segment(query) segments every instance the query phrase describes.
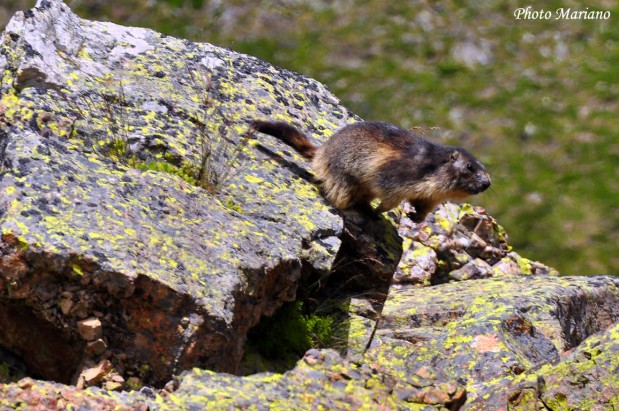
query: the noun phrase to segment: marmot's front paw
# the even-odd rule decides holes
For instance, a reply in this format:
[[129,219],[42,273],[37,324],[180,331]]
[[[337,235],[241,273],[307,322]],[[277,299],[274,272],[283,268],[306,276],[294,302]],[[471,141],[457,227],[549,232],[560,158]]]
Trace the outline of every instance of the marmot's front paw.
[[425,218],[426,217],[416,212],[409,212],[405,214],[407,215],[407,217],[413,221],[413,222],[418,223],[422,222]]

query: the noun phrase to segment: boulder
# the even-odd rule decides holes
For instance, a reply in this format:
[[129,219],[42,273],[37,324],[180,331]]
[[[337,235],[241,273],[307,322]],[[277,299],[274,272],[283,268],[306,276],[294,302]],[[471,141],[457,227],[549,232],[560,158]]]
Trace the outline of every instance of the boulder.
[[555,362],[590,336],[606,329],[619,321],[619,279],[615,277],[586,277],[517,276],[506,278],[492,278],[448,283],[426,288],[412,286],[392,290],[384,306],[367,356],[383,360],[381,369],[388,374],[406,375],[409,369],[424,365],[443,371],[454,381],[466,386],[467,406],[495,392],[503,392],[521,374],[530,372],[543,365]]
[[[249,133],[247,123],[255,117],[291,121],[309,130],[317,141],[355,118],[322,84],[233,51],[167,37],[150,30],[82,20],[59,0],[40,0],[32,10],[17,13],[2,34],[0,69],[2,77],[0,104],[0,313],[0,329],[16,331],[0,334],[0,343],[25,359],[34,374],[65,383],[73,382],[81,361],[110,358],[117,372],[138,377],[147,384],[163,385],[174,374],[196,365],[231,373],[238,369],[247,330],[286,301],[293,301],[302,272],[321,274],[329,269],[339,249],[343,218],[323,201],[300,157],[271,137]],[[108,349],[100,355],[86,344],[100,338]],[[99,324],[93,328],[83,325],[92,319]]]

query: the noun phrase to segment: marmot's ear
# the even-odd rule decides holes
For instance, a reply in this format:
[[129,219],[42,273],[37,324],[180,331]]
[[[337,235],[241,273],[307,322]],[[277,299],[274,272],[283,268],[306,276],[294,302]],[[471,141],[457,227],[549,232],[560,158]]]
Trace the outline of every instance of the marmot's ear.
[[451,153],[450,157],[451,161],[455,161],[459,158],[460,154],[459,151],[455,150]]

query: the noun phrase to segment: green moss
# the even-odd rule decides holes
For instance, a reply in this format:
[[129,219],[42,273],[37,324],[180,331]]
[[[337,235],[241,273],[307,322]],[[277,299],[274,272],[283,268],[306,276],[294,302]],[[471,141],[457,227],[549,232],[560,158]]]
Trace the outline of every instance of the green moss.
[[126,158],[127,154],[127,142],[123,139],[113,139],[109,144],[108,148],[110,156],[118,160]]
[[265,358],[279,361],[283,360],[291,367],[309,348],[320,348],[329,347],[334,341],[334,319],[329,316],[321,316],[314,313],[303,314],[303,302],[293,302],[284,304],[272,317],[264,317],[258,326],[254,327],[248,334],[248,343],[257,352]]
[[0,383],[4,384],[5,383],[13,382],[13,380],[11,377],[10,368],[8,364],[6,363],[0,363]]
[[330,347],[335,341],[333,327],[334,319],[330,316],[320,316],[315,314],[311,314],[303,317],[313,346],[316,347]]
[[190,168],[186,168],[178,167],[166,161],[154,161],[142,162],[133,158],[129,160],[129,165],[134,168],[146,171],[151,171],[167,173],[173,175],[179,176],[185,181],[193,185],[197,185],[195,176]]
[[139,378],[132,377],[128,379],[127,378],[127,383],[126,383],[129,390],[137,391],[143,387],[143,383],[142,382]]
[[232,199],[228,199],[224,204],[226,207],[240,214],[243,214],[243,207],[233,201]]
[[[152,171],[165,173],[177,176],[189,184],[202,188],[210,192],[214,192],[215,188],[212,183],[201,179],[199,179],[199,170],[197,165],[184,161],[180,167],[169,162],[160,160],[143,162],[138,160],[134,157],[131,157],[128,162],[129,166],[138,169],[146,171]],[[242,208],[229,200],[225,205],[229,208],[242,214]]]
[[301,313],[302,303],[287,303],[277,310],[273,316],[263,318],[258,326],[255,327],[248,333],[249,343],[255,346],[258,352],[265,357],[270,359],[283,358],[291,360],[291,366],[308,349],[311,347],[312,342],[308,330],[307,325]]

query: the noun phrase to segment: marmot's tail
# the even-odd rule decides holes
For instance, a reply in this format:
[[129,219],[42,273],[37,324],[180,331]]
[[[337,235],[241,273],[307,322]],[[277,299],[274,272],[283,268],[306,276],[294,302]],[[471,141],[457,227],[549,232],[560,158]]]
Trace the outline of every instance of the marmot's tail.
[[303,133],[290,124],[282,122],[274,122],[255,120],[251,122],[251,127],[256,131],[271,135],[280,140],[294,149],[305,158],[309,160],[313,159],[317,149]]

